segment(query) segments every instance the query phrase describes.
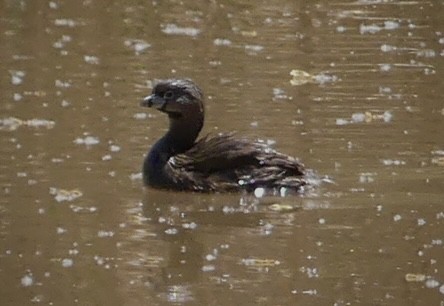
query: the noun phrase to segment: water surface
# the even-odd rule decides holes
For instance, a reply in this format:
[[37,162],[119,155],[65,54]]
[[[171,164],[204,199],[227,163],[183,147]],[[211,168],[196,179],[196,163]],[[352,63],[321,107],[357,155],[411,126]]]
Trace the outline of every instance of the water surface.
[[[0,305],[189,305],[442,305],[444,301],[443,251],[444,193],[444,129],[443,78],[444,34],[442,1],[273,1],[253,3],[249,1],[195,1],[191,3],[176,1],[103,3],[99,1],[3,1],[0,5],[0,59],[3,69],[0,78]],[[150,92],[154,80],[169,77],[192,77],[205,92],[207,118],[203,134],[234,130],[241,136],[268,141],[280,151],[296,156],[328,181],[312,193],[300,196],[256,198],[252,195],[178,193],[143,188],[139,173],[145,152],[167,129],[167,119],[156,111],[139,107],[139,100]]]

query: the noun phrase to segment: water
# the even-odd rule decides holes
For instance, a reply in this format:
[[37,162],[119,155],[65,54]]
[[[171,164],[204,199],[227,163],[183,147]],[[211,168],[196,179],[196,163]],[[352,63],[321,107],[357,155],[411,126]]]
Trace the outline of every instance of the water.
[[[281,1],[263,3],[198,1],[191,4],[177,1],[104,3],[93,1],[4,1],[0,6],[0,58],[3,72],[0,76],[0,281],[0,305],[42,304],[47,305],[339,305],[360,304],[393,305],[440,305],[444,303],[443,226],[444,129],[443,78],[444,39],[441,1]],[[184,76],[194,79],[206,93],[206,123],[203,134],[236,130],[240,136],[269,141],[280,151],[299,157],[308,167],[329,178],[315,193],[303,196],[256,198],[252,195],[175,193],[142,188],[140,173],[142,159],[149,146],[165,132],[168,120],[160,113],[139,107],[139,100],[149,93],[155,79]]]

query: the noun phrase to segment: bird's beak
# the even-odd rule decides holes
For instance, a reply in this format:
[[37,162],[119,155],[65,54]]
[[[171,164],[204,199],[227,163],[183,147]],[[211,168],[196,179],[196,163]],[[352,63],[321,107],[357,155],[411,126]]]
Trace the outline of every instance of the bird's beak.
[[161,97],[160,97],[157,95],[153,94],[146,97],[141,101],[140,105],[144,107],[151,107],[156,109],[163,110],[166,105],[166,100]]

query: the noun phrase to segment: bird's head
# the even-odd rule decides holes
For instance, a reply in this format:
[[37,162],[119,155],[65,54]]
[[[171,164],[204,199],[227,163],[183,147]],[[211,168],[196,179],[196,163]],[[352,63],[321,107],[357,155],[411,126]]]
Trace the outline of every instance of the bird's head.
[[154,108],[168,114],[170,118],[180,118],[190,113],[194,113],[199,112],[203,114],[204,110],[203,103],[203,94],[199,87],[192,81],[188,79],[170,79],[159,81],[153,88],[151,95],[145,97],[141,103],[142,106]]

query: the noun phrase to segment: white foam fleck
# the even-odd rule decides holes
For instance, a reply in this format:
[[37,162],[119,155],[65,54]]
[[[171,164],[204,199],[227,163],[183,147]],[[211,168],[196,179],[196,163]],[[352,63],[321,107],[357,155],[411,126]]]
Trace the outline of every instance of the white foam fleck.
[[58,26],[74,27],[78,25],[78,24],[79,23],[72,19],[56,19],[54,22],[55,25]]
[[219,46],[229,46],[233,43],[228,39],[226,39],[218,38],[213,41],[213,43],[214,45]]
[[96,65],[100,63],[100,59],[96,56],[89,55],[85,55],[84,57],[84,61],[89,64],[96,64]]
[[75,144],[83,144],[87,146],[95,145],[99,143],[100,143],[100,141],[98,137],[88,136],[84,137],[86,138],[76,138],[74,141]]
[[165,233],[169,235],[176,235],[178,232],[179,231],[175,228],[170,228],[166,230],[165,229]]
[[33,285],[34,282],[32,274],[28,274],[26,275],[21,278],[21,282],[22,286],[27,287]]
[[420,217],[417,221],[417,225],[420,226],[422,226],[426,224],[426,223],[425,219],[421,218]]
[[210,272],[215,270],[215,266],[213,265],[205,265],[202,267],[202,271],[205,272]]
[[439,282],[433,279],[427,279],[425,282],[425,286],[428,288],[435,288],[439,286],[440,284]]
[[110,151],[113,152],[119,152],[121,150],[120,146],[116,145],[111,145],[110,147]]
[[201,31],[199,29],[191,27],[180,27],[175,24],[167,24],[163,27],[162,32],[169,35],[182,35],[194,37],[200,34]]
[[353,122],[356,123],[364,122],[366,117],[364,113],[356,113],[352,114],[352,118],[351,116]]
[[107,238],[112,237],[114,236],[114,232],[112,231],[108,231],[100,230],[99,232],[98,230],[97,236],[100,238]]
[[62,266],[65,268],[72,267],[73,265],[73,259],[69,258],[66,258],[62,260]]
[[143,40],[139,39],[126,39],[124,43],[126,47],[127,47],[135,51],[135,54],[138,55],[143,52],[147,49],[151,47],[151,44],[150,44]]
[[137,113],[133,115],[133,118],[137,120],[143,120],[147,118],[149,116],[145,113]]

